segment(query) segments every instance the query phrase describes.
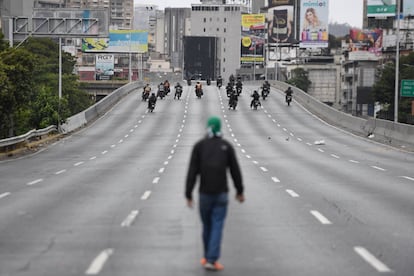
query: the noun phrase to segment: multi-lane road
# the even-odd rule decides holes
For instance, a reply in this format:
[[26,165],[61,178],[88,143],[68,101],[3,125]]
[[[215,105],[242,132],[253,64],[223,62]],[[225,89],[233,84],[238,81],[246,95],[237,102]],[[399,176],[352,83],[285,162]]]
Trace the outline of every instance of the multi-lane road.
[[193,88],[185,86],[182,99],[174,101],[172,93],[163,100],[158,100],[154,113],[148,113],[138,91],[129,95],[93,124],[32,155],[0,163],[0,276],[19,275],[41,276],[90,275],[121,276],[133,275],[154,276],[190,276],[207,274],[198,263],[202,255],[201,228],[197,210],[185,207],[184,184],[192,145],[205,134],[206,119],[212,114],[222,117],[224,138],[233,142],[242,169],[246,200],[242,205],[232,199],[225,228],[221,261],[226,269],[220,275],[248,276],[293,275],[320,276],[347,275],[414,275],[414,155],[357,137],[326,124],[294,102],[288,108],[281,93],[274,89],[258,111],[250,109],[250,93],[259,86],[245,85],[237,110],[228,110],[226,92],[213,86],[204,86],[204,98],[196,99]]

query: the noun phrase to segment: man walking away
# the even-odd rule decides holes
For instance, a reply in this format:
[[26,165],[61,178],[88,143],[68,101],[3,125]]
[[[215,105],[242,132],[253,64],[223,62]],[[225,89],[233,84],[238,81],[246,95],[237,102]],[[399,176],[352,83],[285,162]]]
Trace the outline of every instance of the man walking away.
[[200,178],[199,193],[199,211],[203,227],[202,232],[202,236],[204,248],[204,256],[201,260],[201,264],[208,270],[221,270],[225,267],[217,261],[219,260],[223,228],[227,210],[229,188],[227,182],[227,170],[229,170],[231,176],[236,190],[236,199],[240,202],[244,201],[242,177],[241,173],[234,149],[230,143],[221,137],[221,122],[219,118],[213,116],[208,119],[207,124],[208,133],[206,137],[197,142],[193,148],[186,181],[185,196],[189,207],[193,206],[192,192],[195,186],[198,174]]

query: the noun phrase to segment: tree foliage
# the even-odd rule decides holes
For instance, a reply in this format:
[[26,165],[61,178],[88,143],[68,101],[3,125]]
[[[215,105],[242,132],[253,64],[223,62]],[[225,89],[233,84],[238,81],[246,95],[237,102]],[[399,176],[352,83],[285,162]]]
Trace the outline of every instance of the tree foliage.
[[308,72],[302,68],[299,67],[292,70],[292,77],[288,80],[286,82],[306,92],[308,91],[309,87],[311,84],[311,82],[308,77]]
[[[390,62],[383,65],[378,71],[378,81],[374,84],[373,89],[374,96],[376,101],[384,105],[389,106],[388,112],[393,114],[395,106],[395,62]],[[401,80],[406,79],[414,79],[414,53],[410,53],[409,55],[405,56],[401,56],[399,62],[399,77],[400,81],[398,89],[399,94],[400,88]],[[405,97],[399,97],[398,116],[400,122],[406,122],[406,118],[411,112],[411,103],[414,99]]]
[[89,107],[92,103],[87,93],[81,90],[79,84],[77,76],[71,74],[76,60],[70,55],[62,51],[62,98],[59,99],[58,87],[59,79],[59,45],[51,39],[45,38],[30,38],[18,48],[9,48],[0,43],[0,139],[22,134],[32,129],[37,129],[64,122],[66,118]]

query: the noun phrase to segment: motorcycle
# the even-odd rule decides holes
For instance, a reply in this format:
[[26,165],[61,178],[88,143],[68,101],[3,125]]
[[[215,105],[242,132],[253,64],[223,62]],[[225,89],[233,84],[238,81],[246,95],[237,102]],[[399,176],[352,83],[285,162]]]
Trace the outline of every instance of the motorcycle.
[[269,94],[269,89],[266,87],[265,86],[262,90],[262,96],[263,100],[266,100],[266,98]]
[[207,85],[210,85],[211,83],[211,79],[209,78],[208,77],[206,81]]
[[235,110],[237,106],[238,100],[234,99],[231,99],[229,102],[229,109],[231,109]]
[[163,99],[165,96],[165,91],[163,90],[159,90],[157,94],[157,96],[161,99]]
[[253,102],[253,106],[254,110],[257,110],[258,106],[261,106],[261,104],[259,100],[254,100]]
[[191,86],[191,79],[189,79],[191,78],[187,79],[187,85],[190,86]]
[[149,112],[151,112],[152,113],[155,107],[155,103],[153,101],[151,104],[150,102],[148,108]]
[[242,91],[242,87],[241,86],[237,86],[236,89],[237,94],[239,97]]
[[288,105],[289,107],[292,100],[292,95],[287,95],[286,97],[286,101]]
[[143,92],[142,93],[142,101],[146,101],[149,97],[149,93]]
[[221,79],[217,79],[217,84],[216,82],[217,86],[218,88],[219,86],[219,90],[221,88],[222,84],[222,80]]
[[200,99],[203,94],[202,89],[198,88],[196,88],[195,92],[197,97]]
[[175,92],[174,99],[178,98],[176,99],[180,100],[182,93],[182,89],[181,87],[177,87],[175,90]]

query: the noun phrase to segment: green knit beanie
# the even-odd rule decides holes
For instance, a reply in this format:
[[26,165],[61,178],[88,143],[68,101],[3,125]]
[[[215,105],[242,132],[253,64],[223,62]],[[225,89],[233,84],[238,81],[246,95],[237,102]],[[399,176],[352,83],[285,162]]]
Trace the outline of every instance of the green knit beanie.
[[221,128],[221,122],[220,118],[216,117],[217,116],[213,116],[209,118],[207,122],[207,127],[211,130],[213,134],[218,134],[220,132]]

